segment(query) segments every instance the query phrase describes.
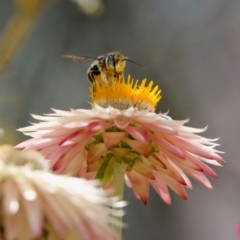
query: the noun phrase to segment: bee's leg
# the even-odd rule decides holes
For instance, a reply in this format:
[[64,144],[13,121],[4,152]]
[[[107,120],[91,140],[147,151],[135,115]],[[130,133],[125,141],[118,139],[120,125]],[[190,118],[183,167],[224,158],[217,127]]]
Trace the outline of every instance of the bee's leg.
[[101,76],[103,81],[108,84],[109,84],[109,79],[106,73],[105,72],[101,72]]
[[121,83],[124,81],[124,77],[123,74],[120,74],[119,78]]
[[117,79],[114,81],[122,83],[123,81],[123,74],[121,73],[117,74],[115,74],[114,77],[114,79]]
[[94,65],[90,67],[87,74],[88,81],[92,84],[93,88],[93,91],[95,91],[95,86],[96,88],[95,83],[96,79],[94,78],[96,78],[100,75],[100,71],[98,70],[98,66],[96,65]]
[[89,82],[93,85],[94,81],[94,78],[90,72],[88,73],[87,74],[87,78]]

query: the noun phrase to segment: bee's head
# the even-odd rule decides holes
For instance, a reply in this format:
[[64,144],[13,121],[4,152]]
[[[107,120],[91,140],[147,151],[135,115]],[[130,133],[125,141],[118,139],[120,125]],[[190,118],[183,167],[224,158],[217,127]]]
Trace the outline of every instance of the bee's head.
[[128,57],[125,57],[121,54],[117,52],[116,53],[110,54],[105,60],[106,66],[115,73],[118,74],[123,72],[126,65],[126,61],[130,62],[144,69],[144,67],[137,63],[132,61],[133,60],[128,59]]
[[122,73],[125,67],[126,63],[125,59],[124,61],[124,56],[120,54],[116,53],[118,54],[113,54],[108,56],[106,59],[106,64],[110,70],[111,69],[115,73]]

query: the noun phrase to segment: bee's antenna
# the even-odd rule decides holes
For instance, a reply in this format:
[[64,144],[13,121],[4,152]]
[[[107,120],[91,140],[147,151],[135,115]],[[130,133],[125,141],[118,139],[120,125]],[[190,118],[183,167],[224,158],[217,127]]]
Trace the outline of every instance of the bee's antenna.
[[143,69],[145,69],[143,66],[131,60],[126,57],[122,60],[124,60],[130,62],[138,66]]

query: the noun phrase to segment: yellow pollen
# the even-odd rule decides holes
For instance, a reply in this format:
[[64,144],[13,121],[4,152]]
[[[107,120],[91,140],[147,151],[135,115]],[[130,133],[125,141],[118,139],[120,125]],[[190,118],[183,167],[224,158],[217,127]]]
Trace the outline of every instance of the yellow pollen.
[[146,86],[146,79],[142,80],[141,84],[138,86],[138,80],[134,81],[129,75],[127,82],[123,77],[121,80],[108,82],[102,81],[96,81],[94,87],[95,88],[90,88],[90,91],[93,105],[95,103],[105,108],[111,106],[120,110],[124,110],[133,107],[139,110],[145,110],[154,111],[156,106],[158,102],[161,98],[160,91],[158,86],[153,87],[153,80]]

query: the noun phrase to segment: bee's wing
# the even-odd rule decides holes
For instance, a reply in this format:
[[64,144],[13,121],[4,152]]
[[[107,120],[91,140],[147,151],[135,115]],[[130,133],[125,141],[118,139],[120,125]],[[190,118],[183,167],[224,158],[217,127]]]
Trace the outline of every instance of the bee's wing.
[[92,60],[97,60],[97,58],[91,57],[82,56],[66,55],[61,56],[65,58],[70,58],[74,60],[76,62],[80,64],[89,63],[94,61]]

